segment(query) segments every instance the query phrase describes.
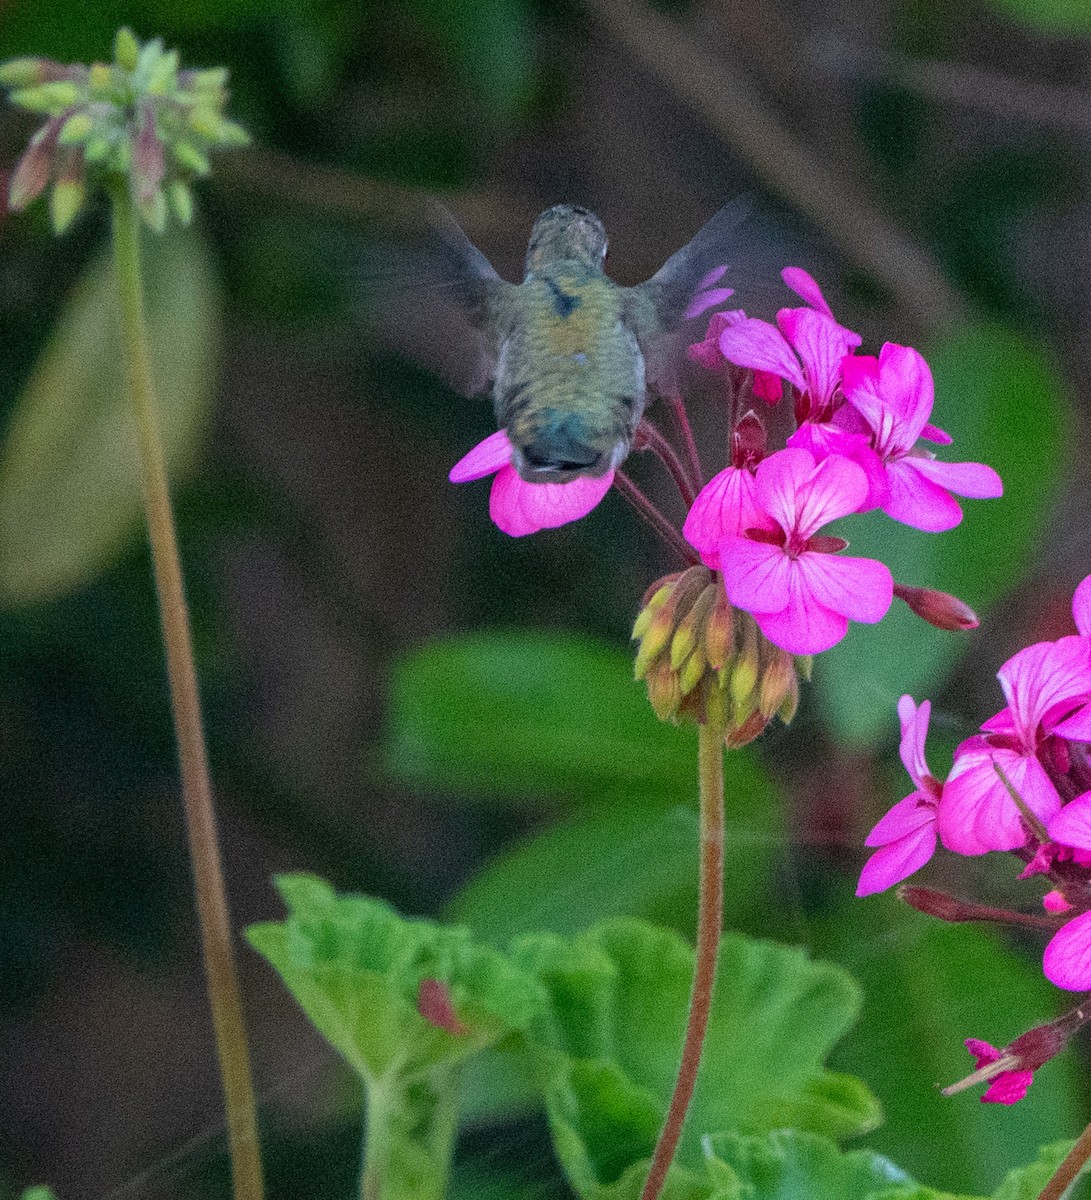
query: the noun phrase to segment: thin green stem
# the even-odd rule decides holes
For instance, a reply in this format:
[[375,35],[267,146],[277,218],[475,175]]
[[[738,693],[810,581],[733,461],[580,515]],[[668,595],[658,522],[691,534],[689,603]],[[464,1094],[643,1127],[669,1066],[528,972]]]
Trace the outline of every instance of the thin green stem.
[[1091,1156],[1091,1123],[1081,1134],[1068,1154],[1060,1164],[1039,1195],[1038,1200],[1060,1200]]
[[180,764],[183,801],[193,869],[207,983],[224,1090],[235,1200],[262,1200],[264,1190],[247,1040],[237,977],[203,730],[190,627],[159,428],[144,313],[138,218],[125,185],[119,183],[112,195],[115,270],[118,284],[125,364],[136,424],[145,501]]
[[705,724],[699,727],[700,847],[700,883],[695,970],[688,1017],[678,1076],[640,1200],[656,1200],[662,1189],[681,1137],[685,1119],[695,1086],[711,1009],[723,915],[724,829],[724,777],[723,773],[724,729],[723,716],[710,711]]

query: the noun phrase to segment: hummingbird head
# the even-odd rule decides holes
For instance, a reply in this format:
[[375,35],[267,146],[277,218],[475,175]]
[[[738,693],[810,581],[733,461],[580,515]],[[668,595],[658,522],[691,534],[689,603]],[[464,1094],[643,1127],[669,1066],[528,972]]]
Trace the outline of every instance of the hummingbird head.
[[598,270],[602,269],[607,250],[607,238],[604,226],[598,217],[587,209],[572,205],[562,204],[551,207],[540,214],[534,223],[528,244],[525,266],[526,273],[531,274],[554,262],[565,260],[577,260]]

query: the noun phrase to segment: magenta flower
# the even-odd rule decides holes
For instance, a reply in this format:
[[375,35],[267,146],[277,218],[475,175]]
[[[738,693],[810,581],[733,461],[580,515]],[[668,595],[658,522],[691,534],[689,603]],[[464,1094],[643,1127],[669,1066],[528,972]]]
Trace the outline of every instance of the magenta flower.
[[[1074,592],[1072,607],[1073,617],[1080,635],[1091,640],[1091,574],[1083,579]],[[1054,731],[1058,736],[1078,741],[1091,742],[1091,703],[1081,707],[1069,717],[1055,726]]]
[[725,538],[744,534],[747,529],[762,524],[762,513],[756,498],[756,482],[754,473],[747,467],[729,466],[720,472],[701,490],[687,514],[683,528],[683,534],[687,540],[699,553],[704,564],[714,570],[720,569],[720,547]]
[[903,695],[897,704],[902,731],[900,749],[901,760],[917,789],[895,805],[874,827],[864,843],[870,847],[879,847],[862,869],[856,896],[863,896],[884,890],[912,875],[932,857],[937,844],[936,811],[943,787],[929,771],[924,754],[924,748],[930,716],[930,701],[924,701],[918,707],[909,695]]
[[598,477],[580,476],[567,483],[530,483],[522,479],[511,464],[513,449],[505,431],[499,430],[479,443],[452,468],[448,478],[456,484],[495,474],[490,494],[490,517],[502,531],[516,537],[559,526],[581,518],[594,508],[610,488],[614,474],[613,469]]
[[803,655],[824,651],[844,637],[849,619],[875,624],[886,614],[892,599],[892,579],[886,566],[869,559],[836,556],[848,544],[841,538],[820,536],[817,531],[828,522],[856,511],[867,492],[867,479],[858,465],[835,455],[818,464],[806,450],[788,448],[775,453],[758,466],[754,482],[761,523],[739,535],[725,537],[720,547],[720,561],[727,597],[732,604],[753,613],[759,628],[770,641],[791,653]]
[[[1025,1096],[1033,1080],[1033,1070],[1010,1069],[1001,1071],[991,1078],[990,1085],[980,1098],[983,1103],[1015,1104]],[[1004,1053],[983,1040],[968,1038],[963,1042],[975,1060],[975,1069],[980,1070],[1000,1061],[1005,1057]]]
[[862,342],[860,336],[837,323],[814,279],[800,268],[787,268],[782,274],[785,283],[808,303],[808,307],[779,310],[776,326],[754,318],[744,318],[724,326],[719,337],[720,349],[725,358],[736,365],[773,374],[789,382],[798,393],[797,414],[800,419],[828,420],[834,409],[834,394],[840,385],[842,361]]
[[1091,912],[1084,912],[1062,926],[1046,946],[1043,958],[1043,970],[1046,977],[1057,986],[1067,990],[1082,991],[1091,990]]
[[955,527],[962,519],[962,509],[949,493],[975,498],[990,498],[1002,495],[1002,482],[994,469],[979,463],[949,463],[936,460],[931,453],[916,448],[919,437],[949,444],[949,436],[928,423],[934,400],[933,378],[923,357],[913,349],[886,342],[877,358],[862,355],[844,359],[842,385],[845,397],[870,428],[874,447],[885,467],[888,494],[878,504],[892,519],[931,533]]
[[1026,844],[1028,836],[1019,810],[995,769],[999,765],[1026,805],[1043,823],[1049,823],[1061,808],[1060,796],[1037,755],[1046,738],[1077,703],[1091,695],[1091,640],[1069,636],[1056,642],[1038,643],[1018,652],[997,672],[1009,706],[982,726],[985,736],[973,736],[958,747],[939,807],[939,833],[945,847],[959,854],[976,855],[992,850],[1014,850]]

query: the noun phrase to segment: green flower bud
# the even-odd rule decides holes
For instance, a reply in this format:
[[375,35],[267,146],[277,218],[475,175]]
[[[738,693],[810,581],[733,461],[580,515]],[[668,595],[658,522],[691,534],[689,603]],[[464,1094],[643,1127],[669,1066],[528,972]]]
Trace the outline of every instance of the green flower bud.
[[140,45],[132,31],[126,27],[122,27],[117,31],[114,44],[114,58],[117,65],[130,72],[135,70],[139,61]]
[[80,111],[65,120],[58,134],[58,144],[63,146],[78,145],[89,137],[94,128],[93,120],[86,111]]
[[193,195],[189,185],[175,179],[168,187],[168,198],[170,207],[180,224],[187,227],[191,224],[194,210]]
[[62,234],[67,230],[83,207],[86,196],[85,184],[79,179],[65,179],[59,181],[54,185],[50,194],[50,220],[55,233]]
[[50,115],[57,115],[76,104],[80,97],[80,92],[75,82],[65,80],[42,83],[36,86],[16,89],[11,94],[11,102],[21,108]]

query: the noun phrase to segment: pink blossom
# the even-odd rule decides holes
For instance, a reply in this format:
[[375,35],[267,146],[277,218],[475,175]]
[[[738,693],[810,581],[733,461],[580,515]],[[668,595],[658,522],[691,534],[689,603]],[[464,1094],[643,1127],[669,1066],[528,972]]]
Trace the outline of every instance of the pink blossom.
[[1059,890],[1051,890],[1044,895],[1041,902],[1048,913],[1057,914],[1069,911],[1073,907]]
[[449,477],[453,483],[462,483],[495,474],[490,494],[490,517],[501,530],[512,536],[522,536],[562,525],[578,519],[592,510],[609,490],[614,474],[613,469],[598,477],[580,476],[567,483],[531,483],[523,480],[511,464],[513,449],[505,431],[499,430],[479,443],[452,468]]
[[[983,1103],[1015,1104],[1025,1096],[1033,1080],[1033,1070],[1004,1070],[993,1077],[989,1086],[980,1098]],[[975,1069],[980,1070],[990,1064],[1000,1061],[1004,1053],[983,1040],[968,1038],[963,1042],[975,1060]]]
[[998,765],[1030,811],[1046,824],[1060,811],[1061,799],[1037,755],[1045,738],[1078,701],[1091,694],[1091,642],[1081,637],[1067,637],[1055,642],[1035,644],[1015,654],[997,673],[1009,705],[982,726],[985,736],[974,736],[960,745],[939,806],[939,833],[945,847],[959,854],[976,855],[992,850],[1014,850],[1026,845],[1027,833],[1019,810],[996,771]]
[[1066,923],[1053,937],[1047,945],[1043,957],[1043,970],[1046,977],[1057,986],[1068,990],[1079,991],[1091,990],[1091,912],[1084,912]]
[[717,285],[728,270],[727,265],[721,265],[710,271],[700,282],[697,290],[684,313],[684,320],[693,319],[734,295],[733,289]]
[[924,747],[930,715],[930,701],[925,701],[918,707],[910,696],[904,694],[899,701],[898,712],[902,730],[900,753],[902,761],[916,787],[915,791],[895,805],[874,827],[865,842],[868,847],[880,847],[869,859],[862,871],[855,895],[862,896],[884,890],[913,874],[931,858],[937,845],[936,808],[943,787],[930,773],[924,755]]
[[843,364],[843,390],[847,400],[870,427],[874,448],[885,466],[888,496],[878,505],[893,519],[925,531],[936,532],[954,527],[962,520],[962,510],[949,492],[976,498],[999,497],[1002,493],[1002,482],[994,469],[979,463],[949,463],[936,460],[932,453],[917,449],[917,441],[928,431],[949,441],[944,433],[926,424],[933,408],[934,392],[931,371],[922,356],[912,348],[885,343],[878,359],[867,356],[848,357]]
[[720,546],[724,538],[744,534],[746,529],[760,524],[762,517],[756,498],[756,483],[754,473],[747,467],[729,466],[720,472],[701,490],[687,514],[683,528],[683,535],[699,553],[705,565],[716,571],[720,566]]
[[837,323],[813,278],[800,268],[786,268],[782,275],[786,283],[808,302],[808,307],[779,310],[775,326],[754,318],[744,318],[727,325],[719,335],[720,351],[728,361],[753,370],[768,372],[789,382],[801,396],[796,410],[806,419],[827,420],[834,410],[834,394],[840,385],[842,361],[862,342],[860,336]]
[[727,536],[720,545],[720,562],[728,600],[737,607],[752,612],[763,634],[773,643],[794,654],[813,654],[829,648],[844,637],[849,619],[875,624],[886,614],[892,599],[892,580],[887,567],[873,560],[835,555],[848,544],[841,539],[818,536],[818,530],[828,522],[856,511],[867,490],[867,479],[858,465],[835,455],[818,464],[806,450],[788,448],[769,456],[757,467],[755,495],[762,521],[741,535]]

